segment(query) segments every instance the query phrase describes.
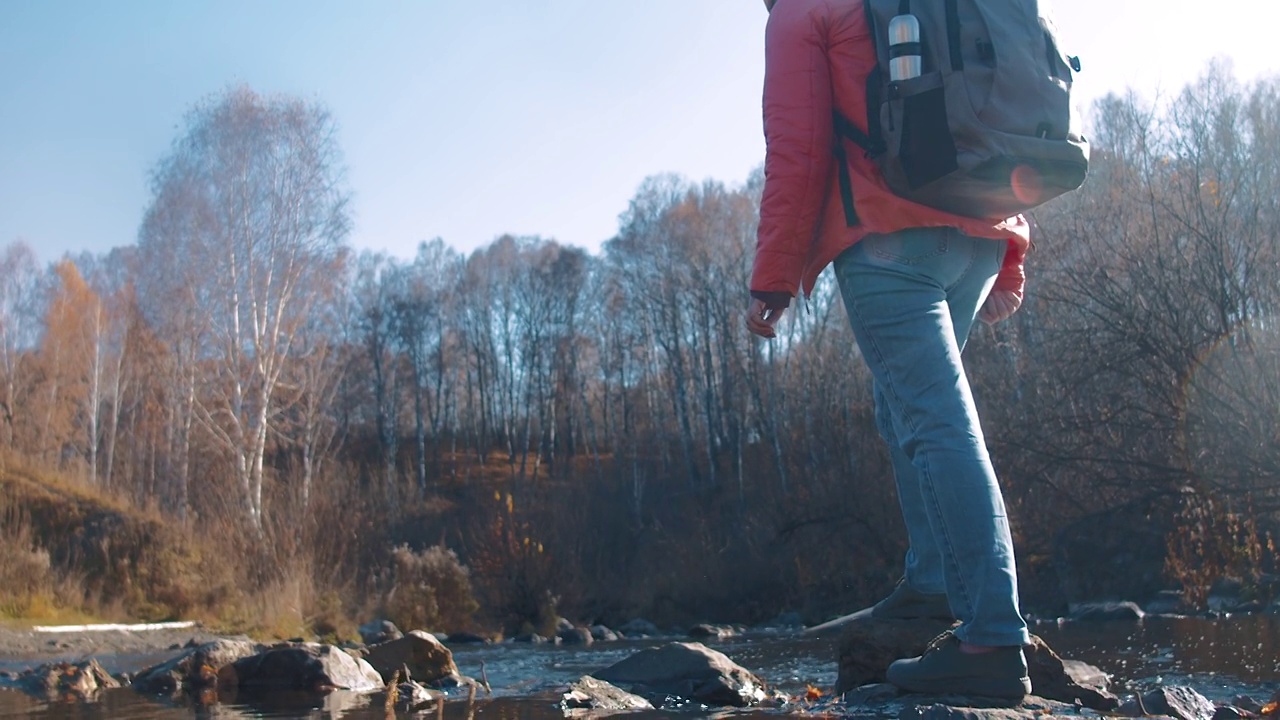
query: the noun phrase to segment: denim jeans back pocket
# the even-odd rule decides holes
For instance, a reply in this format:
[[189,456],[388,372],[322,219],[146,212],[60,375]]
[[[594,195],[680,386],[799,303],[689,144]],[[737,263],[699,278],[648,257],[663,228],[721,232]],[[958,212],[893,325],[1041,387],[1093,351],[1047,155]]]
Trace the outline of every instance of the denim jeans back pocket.
[[917,265],[946,254],[950,251],[948,234],[940,228],[922,228],[913,230],[906,230],[884,235],[869,235],[862,240],[875,258],[905,265]]

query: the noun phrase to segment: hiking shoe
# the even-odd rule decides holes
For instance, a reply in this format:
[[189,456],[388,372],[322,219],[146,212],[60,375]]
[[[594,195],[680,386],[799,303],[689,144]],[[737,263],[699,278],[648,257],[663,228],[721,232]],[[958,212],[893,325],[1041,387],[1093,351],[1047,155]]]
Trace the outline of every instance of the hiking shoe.
[[920,657],[899,660],[892,663],[886,673],[887,680],[894,685],[909,692],[929,694],[956,694],[1018,700],[1032,692],[1026,662],[1021,647],[1002,647],[988,653],[968,654],[960,651],[960,641],[949,631],[932,641]]
[[914,589],[906,582],[905,578],[901,578],[891,593],[872,607],[871,618],[886,620],[938,619],[945,620],[955,620],[951,611],[945,594],[925,594]]

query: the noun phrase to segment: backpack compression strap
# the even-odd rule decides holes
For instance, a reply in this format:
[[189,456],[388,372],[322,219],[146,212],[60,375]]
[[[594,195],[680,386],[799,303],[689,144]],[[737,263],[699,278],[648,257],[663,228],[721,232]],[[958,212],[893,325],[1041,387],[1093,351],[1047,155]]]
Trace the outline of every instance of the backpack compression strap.
[[834,146],[834,153],[837,160],[840,191],[846,222],[849,227],[857,226],[859,222],[854,203],[851,177],[848,165],[848,157],[842,140],[848,139],[858,145],[869,158],[885,152],[883,142],[875,141],[837,111],[833,115],[833,125],[836,135]]

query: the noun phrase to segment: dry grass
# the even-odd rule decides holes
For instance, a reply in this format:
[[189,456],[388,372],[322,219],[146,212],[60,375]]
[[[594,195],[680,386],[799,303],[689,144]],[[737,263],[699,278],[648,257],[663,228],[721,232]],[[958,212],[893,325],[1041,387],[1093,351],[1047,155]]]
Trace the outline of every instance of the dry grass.
[[10,456],[0,462],[0,515],[5,521],[0,533],[0,614],[13,618],[46,620],[95,619],[156,621],[216,614],[213,609],[223,602],[236,583],[224,557],[153,513],[136,510],[117,500],[55,473],[42,472]]
[[[380,614],[406,626],[448,630],[471,629],[476,605],[467,568],[446,548],[415,542],[422,550],[388,548],[386,522],[341,488],[319,490],[306,514],[293,515],[279,497],[274,499],[276,511],[260,535],[241,524],[235,515],[194,517],[187,527],[153,509],[140,509],[117,497],[66,475],[45,471],[18,458],[0,454],[0,621],[12,624],[111,621],[197,620],[209,627],[265,639],[303,637],[334,641],[358,638],[359,623]],[[506,465],[493,461],[467,482],[501,485],[511,481]],[[426,504],[436,516],[449,511],[454,501],[443,495]],[[466,481],[446,481],[467,497]]]

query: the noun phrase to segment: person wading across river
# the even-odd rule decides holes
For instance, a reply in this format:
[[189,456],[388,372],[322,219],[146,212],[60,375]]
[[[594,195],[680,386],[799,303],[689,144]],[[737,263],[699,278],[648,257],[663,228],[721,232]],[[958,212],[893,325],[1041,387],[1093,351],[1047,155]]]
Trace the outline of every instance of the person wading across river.
[[[1000,222],[964,217],[902,199],[890,190],[873,160],[852,146],[847,153],[837,144],[832,111],[847,119],[867,118],[867,77],[877,66],[877,53],[861,0],[764,0],[769,12],[763,106],[767,150],[764,188],[746,324],[750,332],[768,339],[798,291],[810,293],[820,271],[832,263],[858,346],[873,375],[878,428],[889,446],[899,498],[909,537],[904,579],[871,613],[880,618],[955,617],[961,624],[932,644],[921,657],[898,660],[887,671],[889,682],[915,692],[951,692],[1018,699],[1031,691],[1022,647],[1030,638],[1019,608],[1016,569],[1008,520],[960,356],[974,319],[994,324],[1011,316],[1021,306],[1029,228],[1021,215]],[[841,185],[853,192],[853,208],[844,207]]]

